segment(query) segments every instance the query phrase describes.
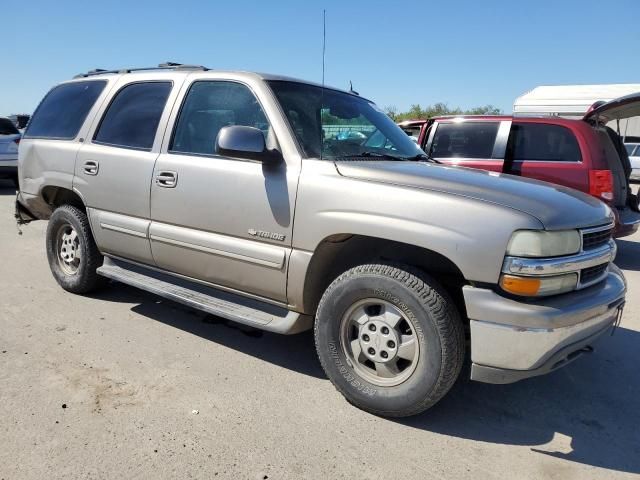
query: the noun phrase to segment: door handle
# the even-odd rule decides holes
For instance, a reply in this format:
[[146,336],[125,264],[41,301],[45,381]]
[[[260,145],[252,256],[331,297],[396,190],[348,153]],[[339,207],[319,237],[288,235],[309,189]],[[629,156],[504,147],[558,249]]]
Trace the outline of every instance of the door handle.
[[95,161],[86,161],[83,168],[85,174],[94,176],[98,174],[99,170],[99,163]]
[[174,188],[177,183],[177,179],[178,175],[177,172],[169,171],[160,171],[156,176],[156,183],[159,187],[170,188]]

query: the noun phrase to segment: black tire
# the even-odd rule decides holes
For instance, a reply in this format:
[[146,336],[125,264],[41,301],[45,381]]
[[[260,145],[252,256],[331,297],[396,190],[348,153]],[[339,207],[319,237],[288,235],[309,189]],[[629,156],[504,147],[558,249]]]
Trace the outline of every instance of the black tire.
[[[356,267],[342,274],[328,287],[319,304],[315,321],[315,340],[317,352],[324,370],[330,380],[349,402],[362,409],[377,415],[392,417],[403,417],[417,414],[436,404],[455,383],[463,364],[465,352],[464,330],[459,314],[447,292],[431,277],[410,267],[375,264],[369,264]],[[382,300],[403,314],[414,325],[420,350],[414,369],[408,378],[396,386],[383,386],[377,385],[358,373],[344,351],[340,324],[345,314],[354,304],[374,298]]]
[[[103,257],[98,250],[91,232],[88,218],[84,212],[78,208],[70,205],[63,205],[55,210],[49,220],[46,235],[46,250],[51,271],[58,284],[67,291],[78,294],[86,294],[106,284],[106,279],[98,275],[95,270],[103,264]],[[78,240],[78,247],[80,254],[77,269],[73,272],[65,271],[58,250],[58,237],[60,230],[71,226],[76,233]]]

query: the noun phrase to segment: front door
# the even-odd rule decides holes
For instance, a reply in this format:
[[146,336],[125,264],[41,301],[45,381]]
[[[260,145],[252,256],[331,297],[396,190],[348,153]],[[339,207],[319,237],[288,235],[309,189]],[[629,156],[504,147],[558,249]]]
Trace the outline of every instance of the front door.
[[80,150],[76,160],[74,186],[85,201],[96,243],[102,252],[149,264],[153,264],[148,237],[149,215],[150,211],[149,190],[155,161],[158,156],[161,138],[157,133],[163,114],[170,99],[174,81],[168,80],[157,80],[157,74],[153,81],[133,81],[125,75],[114,88],[115,94],[108,106],[103,109]]
[[150,235],[153,257],[159,267],[197,280],[279,301],[286,301],[286,269],[290,251],[296,186],[299,172],[299,159],[295,163],[283,161],[279,166],[266,166],[259,162],[221,156],[215,153],[215,141],[220,128],[230,125],[244,125],[261,129],[271,147],[277,144],[276,135],[263,107],[248,85],[234,81],[205,79],[195,79],[189,86],[171,132],[167,132],[168,141],[156,163],[151,190],[151,218]]

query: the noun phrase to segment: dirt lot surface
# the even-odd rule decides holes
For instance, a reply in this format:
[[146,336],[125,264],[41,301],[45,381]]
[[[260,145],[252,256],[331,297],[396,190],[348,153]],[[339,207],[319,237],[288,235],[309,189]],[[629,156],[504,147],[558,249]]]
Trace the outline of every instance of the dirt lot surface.
[[614,336],[602,338],[594,353],[551,375],[505,386],[485,385],[461,379],[443,402],[419,417],[397,421],[379,418],[353,408],[338,394],[320,370],[310,333],[287,337],[241,329],[126,286],[115,284],[88,298],[61,291],[50,274],[44,250],[45,221],[26,226],[23,237],[18,236],[12,217],[14,191],[0,182],[0,439],[0,479],[102,478],[194,478],[273,479],[290,478],[541,479],[631,478],[640,475],[640,235],[620,241],[619,265],[626,271],[630,291],[622,324]]

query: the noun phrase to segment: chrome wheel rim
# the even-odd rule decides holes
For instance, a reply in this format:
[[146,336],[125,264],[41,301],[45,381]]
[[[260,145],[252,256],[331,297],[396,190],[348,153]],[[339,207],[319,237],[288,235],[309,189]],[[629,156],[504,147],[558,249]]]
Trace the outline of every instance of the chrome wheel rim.
[[75,229],[69,224],[63,224],[58,230],[56,237],[56,250],[58,259],[58,263],[63,272],[68,275],[72,275],[76,274],[80,266],[81,254],[81,249],[80,240]]
[[346,311],[341,321],[340,334],[342,350],[351,366],[362,378],[375,385],[382,386],[396,386],[407,380],[414,373],[420,354],[420,347],[414,323],[398,308],[389,302],[380,299],[368,298],[357,302]]

